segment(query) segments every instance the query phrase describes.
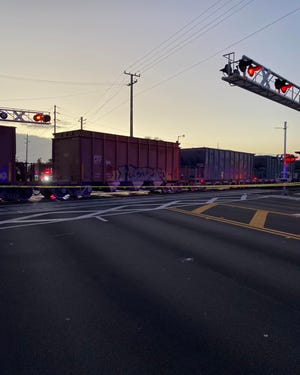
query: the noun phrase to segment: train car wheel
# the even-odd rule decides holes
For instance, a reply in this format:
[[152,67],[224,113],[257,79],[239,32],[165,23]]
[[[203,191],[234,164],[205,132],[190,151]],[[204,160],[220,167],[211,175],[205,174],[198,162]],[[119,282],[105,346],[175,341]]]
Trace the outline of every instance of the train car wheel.
[[80,189],[78,188],[69,188],[67,193],[69,194],[71,198],[75,198],[75,199],[79,197],[81,195],[80,193]]
[[40,192],[44,197],[46,199],[51,199],[51,197],[53,194],[52,189],[46,188],[42,188],[40,191]]
[[53,191],[53,193],[56,199],[63,199],[68,193],[67,189],[65,188],[54,188]]
[[20,201],[22,202],[26,202],[31,198],[32,194],[32,188],[20,188],[19,190],[18,188],[18,193]]
[[33,188],[32,191],[33,195],[37,196],[38,195],[41,193],[41,190],[36,188]]
[[80,195],[85,198],[89,197],[91,195],[92,191],[92,187],[90,186],[85,186],[81,188],[80,191]]

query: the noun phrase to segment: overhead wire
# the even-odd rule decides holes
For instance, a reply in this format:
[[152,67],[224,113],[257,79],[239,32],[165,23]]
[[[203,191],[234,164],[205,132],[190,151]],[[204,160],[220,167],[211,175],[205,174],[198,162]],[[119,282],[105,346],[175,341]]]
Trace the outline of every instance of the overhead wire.
[[[170,39],[168,43],[161,49],[156,52],[153,56],[147,59],[136,67],[135,69],[144,73],[146,67],[159,60],[165,55],[174,49],[178,48],[192,37],[202,30],[203,28],[207,27],[205,24],[208,20],[214,16],[217,16],[210,22],[213,22],[225,14],[233,8],[237,6],[242,2],[247,0],[239,0],[238,4],[233,5],[233,7],[226,11],[224,8],[229,4],[237,0],[229,0],[224,3],[220,5],[217,9],[212,10],[209,6],[209,13],[202,19],[196,23],[191,25],[185,31],[181,33],[175,38]],[[191,33],[194,29],[201,26],[200,30],[196,31],[192,34]],[[217,14],[223,9],[222,13],[218,17]],[[204,15],[204,11],[202,14]]]
[[[125,79],[124,76],[121,84],[120,79],[121,75],[119,74],[115,81],[104,93],[101,97],[101,98],[105,98],[108,94],[115,86],[119,86],[119,89],[111,95],[99,106],[96,105],[98,104],[94,104],[91,108],[96,108],[87,110],[84,114],[85,117],[89,112],[91,117],[96,116],[101,110],[107,104],[117,96],[119,95],[122,90],[125,86],[124,83]],[[96,101],[99,102],[99,99]]]
[[12,101],[12,100],[16,101],[20,101],[35,100],[33,101],[40,100],[45,100],[61,98],[72,97],[77,96],[88,95],[93,93],[97,93],[100,91],[98,90],[92,90],[88,91],[70,94],[59,95],[44,97],[38,96],[40,97],[25,98],[1,99],[1,101]]
[[[213,8],[223,0],[218,0],[202,12],[201,14],[194,18],[174,33],[172,34],[166,39],[155,47],[153,48],[142,56],[129,65],[127,69],[125,70],[129,70],[142,61],[152,55],[155,51],[159,49],[166,44],[183,31],[204,15],[211,9]],[[229,2],[233,0],[228,1]]]
[[[159,81],[155,84],[145,89],[140,91],[134,95],[134,97],[142,95],[156,88],[169,81],[174,79],[183,74],[210,60],[224,52],[250,38],[259,33],[276,24],[300,10],[300,7],[299,7],[281,16],[265,25],[250,33],[244,37],[232,43],[201,60],[191,65],[190,65],[174,74],[164,79]],[[104,117],[123,106],[127,102],[122,102],[111,110],[103,114],[100,118]]]
[[[98,108],[96,104],[92,107],[96,109],[88,109],[84,114],[85,117],[89,112],[92,117],[96,116],[102,109],[116,97],[120,94],[124,86],[124,78],[122,82],[119,81],[120,74],[117,79],[111,84],[109,86],[101,98],[106,97],[111,90],[117,86],[119,86],[117,91],[116,91],[105,100]],[[43,79],[39,79],[27,77],[16,76],[0,75],[0,78],[21,80],[39,82],[43,82],[51,84],[76,85],[107,85],[107,83],[101,82],[84,82],[49,80]],[[198,16],[191,21],[180,29],[165,41],[160,44],[161,46],[176,36],[180,34],[184,30],[186,30],[183,36],[188,32],[194,28],[199,25],[199,22],[191,27],[190,26],[207,13],[223,0],[218,0],[204,11]],[[86,92],[47,97],[31,98],[17,98],[13,100],[25,101],[28,100],[45,100],[76,96],[93,94],[98,92],[98,90]],[[212,16],[214,14],[230,2],[233,0],[229,0],[215,10],[208,16]],[[175,39],[176,42],[179,38]],[[142,57],[138,60],[141,61]],[[7,101],[10,99],[4,99]],[[149,53],[145,55],[149,55]],[[157,61],[155,65],[158,63]],[[133,64],[129,65],[132,66]]]
[[[228,19],[233,16],[251,3],[256,0],[249,0],[239,8],[235,10],[229,14],[225,17],[221,18],[223,16],[225,15],[245,1],[246,0],[241,0],[240,2],[229,9],[224,13],[205,25],[199,30],[191,35],[190,36],[171,48],[160,56],[140,69],[144,73],[174,54],[210,31],[215,28]],[[219,22],[215,22],[220,18]]]
[[224,52],[229,50],[230,48],[235,46],[270,27],[288,17],[300,10],[300,6],[282,16],[267,24],[258,29],[235,42],[232,43],[221,49],[209,56],[195,63],[176,73],[170,76],[169,77],[158,82],[154,85],[148,88],[137,93],[136,96],[140,95],[157,87],[187,72],[188,71],[193,69],[203,63],[208,61]]
[[[147,56],[151,55],[154,51],[158,49],[162,46],[170,41],[179,34],[182,34],[183,31],[186,30],[183,35],[184,35],[188,32],[195,27],[199,25],[199,21],[196,25],[190,26],[194,23],[204,15],[207,13],[217,5],[224,0],[219,0],[210,6],[199,15],[182,27],[168,38],[143,56],[135,61],[134,63],[130,64],[126,70],[130,70],[136,63],[144,60]],[[93,118],[109,103],[116,97],[117,97],[125,86],[121,87],[106,99],[97,109],[95,104],[94,107],[96,109],[91,109],[85,112],[85,116],[88,114]],[[235,0],[227,0],[224,4],[212,13],[209,15],[211,16],[229,3]],[[100,97],[104,98],[113,88],[114,84],[107,89],[105,93]],[[176,41],[179,39],[177,37],[175,40]],[[174,40],[172,42],[170,43],[174,43]],[[181,35],[179,38],[183,36]]]
[[[186,33],[191,31],[195,27],[199,25],[203,20],[195,25],[191,26],[193,23],[207,13],[223,0],[218,0],[199,15],[176,32],[173,34],[158,46],[153,49],[146,54],[141,58],[137,60],[129,66],[127,70],[135,65],[136,61],[142,61],[145,57],[150,55],[154,51],[163,45],[170,41],[173,43],[186,34]],[[107,104],[119,94],[122,89],[121,87],[120,90],[108,98],[96,111],[94,116],[100,112]],[[236,11],[234,12],[240,11],[242,8],[255,0],[241,0],[235,5],[212,21],[213,22],[231,10],[245,1],[248,1],[244,6]],[[209,16],[212,16],[221,9],[228,4],[232,2],[232,0],[229,0],[213,11]],[[181,33],[180,37],[173,40],[171,39]],[[117,108],[125,103],[127,101],[123,101]],[[180,44],[175,47],[179,49]],[[187,29],[183,34],[181,32]],[[183,41],[185,42],[188,40],[186,39]],[[98,116],[95,121],[99,119]],[[156,62],[155,65],[158,63],[160,62]],[[164,59],[168,57],[167,55]],[[154,62],[152,61],[151,65]],[[106,90],[109,91],[110,89]],[[234,14],[230,15],[231,16]]]
[[75,85],[96,86],[110,86],[112,82],[94,82],[96,81],[90,82],[69,81],[52,80],[36,78],[27,77],[17,76],[6,75],[0,74],[0,78],[13,80],[24,81],[29,81],[41,83],[42,82],[52,84],[71,85]]

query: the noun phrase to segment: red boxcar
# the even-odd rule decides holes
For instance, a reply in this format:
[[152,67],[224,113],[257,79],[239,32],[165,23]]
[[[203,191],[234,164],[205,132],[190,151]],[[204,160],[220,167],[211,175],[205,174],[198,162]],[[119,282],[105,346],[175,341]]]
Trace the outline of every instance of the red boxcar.
[[0,126],[0,184],[15,184],[15,168],[16,146],[16,127]]
[[140,186],[143,184],[154,185],[159,185],[179,179],[180,161],[180,151],[178,143],[160,141],[95,132],[84,130],[77,130],[59,133],[55,133],[53,141],[53,159],[54,181],[60,184],[67,185],[74,185],[89,184],[103,186],[115,184]]

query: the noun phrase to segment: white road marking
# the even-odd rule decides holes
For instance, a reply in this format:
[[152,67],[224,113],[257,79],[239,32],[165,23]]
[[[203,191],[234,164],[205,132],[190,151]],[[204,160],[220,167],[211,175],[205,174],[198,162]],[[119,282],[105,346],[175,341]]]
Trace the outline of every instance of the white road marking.
[[104,218],[99,216],[95,216],[95,218],[99,220],[104,222],[108,222],[108,220]]
[[213,197],[215,198],[212,198],[205,202],[205,203],[209,204],[210,203],[214,203],[217,199],[218,201],[218,197]]
[[[161,210],[173,205],[174,205],[180,201],[173,201],[161,205],[156,207],[135,209],[131,209],[126,205],[118,206],[102,210],[91,210],[87,211],[83,210],[77,211],[70,210],[70,211],[65,210],[63,211],[50,211],[41,213],[37,213],[6,220],[0,221],[0,225],[4,225],[0,230],[10,229],[20,227],[36,225],[57,223],[70,221],[74,221],[93,218],[106,222],[109,221],[102,216],[104,215],[110,215],[114,213],[117,215],[120,214],[126,214],[136,212],[143,212],[148,211]],[[55,217],[57,218],[42,218],[48,215],[55,215],[59,216],[61,214],[81,214],[83,215],[65,217],[63,218]],[[7,224],[16,224],[14,225],[5,225]]]
[[246,193],[242,195],[240,199],[241,200],[246,200],[247,198],[247,194]]

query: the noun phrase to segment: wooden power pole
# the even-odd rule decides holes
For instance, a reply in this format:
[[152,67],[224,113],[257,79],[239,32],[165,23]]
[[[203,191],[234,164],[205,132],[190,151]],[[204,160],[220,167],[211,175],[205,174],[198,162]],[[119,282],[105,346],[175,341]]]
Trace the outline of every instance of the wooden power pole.
[[134,81],[134,77],[140,77],[140,74],[129,73],[129,72],[124,71],[124,74],[126,74],[130,76],[130,83],[127,85],[130,86],[130,137],[133,137],[133,85],[138,82],[137,81],[136,78]]

